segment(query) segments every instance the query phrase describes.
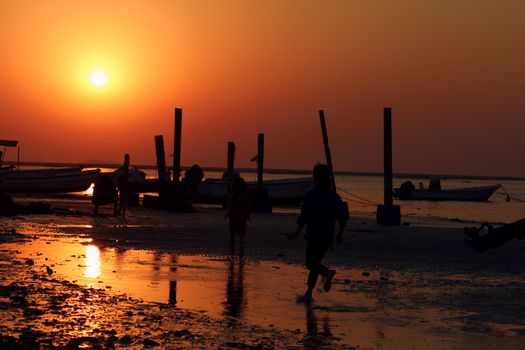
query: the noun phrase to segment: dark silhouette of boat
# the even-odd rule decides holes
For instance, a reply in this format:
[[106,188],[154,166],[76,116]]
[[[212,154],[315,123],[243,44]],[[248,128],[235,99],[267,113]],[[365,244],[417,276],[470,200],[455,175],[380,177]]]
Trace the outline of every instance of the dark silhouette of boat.
[[423,188],[420,184],[420,188],[416,189],[414,185],[409,181],[407,181],[398,188],[394,189],[394,198],[401,200],[420,200],[443,201],[487,201],[493,194],[497,190],[502,186],[498,184],[486,186],[446,189],[442,189],[440,185],[436,186],[429,186],[429,188]]
[[77,168],[49,169],[26,170],[20,171],[12,169],[8,172],[0,175],[0,192],[9,193],[55,193],[78,192],[87,190],[91,185],[100,175],[100,169],[90,170],[85,170],[79,167]]

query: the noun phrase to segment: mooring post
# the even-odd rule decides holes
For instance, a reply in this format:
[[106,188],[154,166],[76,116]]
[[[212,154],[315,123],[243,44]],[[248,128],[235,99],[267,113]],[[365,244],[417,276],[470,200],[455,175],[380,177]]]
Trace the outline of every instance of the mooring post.
[[252,211],[262,213],[272,213],[272,204],[268,194],[268,189],[263,186],[264,157],[264,134],[258,134],[257,153],[257,188],[250,191],[251,197]]
[[320,110],[319,112],[322,134],[326,161],[330,172],[331,188],[334,191],[336,191],[335,179],[333,171],[333,167],[331,155],[328,138],[326,123],[324,114],[324,110]]
[[232,175],[234,171],[235,151],[236,149],[235,144],[233,141],[229,141],[227,145],[227,172],[228,176]]
[[159,190],[164,188],[167,181],[167,176],[165,158],[164,143],[162,134],[155,136],[155,142],[156,156],[158,175],[159,186]]
[[174,142],[173,165],[173,181],[176,185],[178,183],[180,178],[181,164],[181,152],[182,118],[182,108],[175,108],[175,119]]
[[393,206],[393,185],[392,162],[392,136],[391,113],[391,107],[385,107],[384,110],[384,206]]
[[263,180],[264,158],[264,135],[265,134],[262,133],[258,134],[258,143],[257,164],[258,170],[257,175],[257,179],[258,187],[261,188],[263,187]]
[[129,154],[125,154],[123,167],[125,180],[127,183],[129,180],[129,172],[130,158]]
[[384,110],[384,204],[377,207],[377,223],[383,225],[400,225],[401,217],[399,205],[393,205],[393,182],[392,159],[392,113],[390,107],[385,107]]

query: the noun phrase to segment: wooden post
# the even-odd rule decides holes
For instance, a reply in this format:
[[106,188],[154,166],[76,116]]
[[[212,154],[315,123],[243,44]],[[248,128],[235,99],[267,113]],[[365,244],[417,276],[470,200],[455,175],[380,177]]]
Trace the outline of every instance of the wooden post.
[[385,107],[384,110],[384,204],[377,207],[377,223],[381,225],[392,225],[399,226],[401,222],[400,206],[396,205],[393,205],[393,182],[392,159],[392,128],[391,107]]
[[129,154],[125,154],[123,167],[125,180],[127,182],[129,178],[129,171],[130,159]]
[[319,112],[322,134],[326,160],[329,170],[331,179],[331,189],[332,191],[336,191],[335,179],[333,171],[333,167],[330,149],[329,146],[328,137],[325,119],[324,112],[324,110],[320,110]]
[[181,164],[181,148],[182,114],[182,108],[175,108],[175,119],[174,142],[173,165],[173,181],[176,185],[178,183],[180,178]]
[[385,107],[384,110],[384,206],[393,206],[393,199],[392,197],[393,189],[392,158],[392,137],[391,114],[391,107]]
[[4,152],[0,151],[0,168],[2,166],[3,158],[3,153]]
[[264,156],[264,133],[258,134],[257,155],[257,188],[251,191],[251,197],[252,211],[262,213],[272,213],[272,204],[269,198],[268,193],[268,189],[263,187]]
[[158,173],[159,188],[165,187],[160,184],[164,184],[168,181],[167,176],[166,169],[165,156],[163,136],[158,134],[155,138],[156,157]]
[[233,174],[234,170],[235,153],[236,147],[235,149],[235,144],[232,140],[228,142],[227,155],[227,174],[229,175]]
[[258,133],[258,143],[257,164],[258,170],[257,174],[257,178],[258,188],[262,188],[263,184],[263,180],[264,158],[264,134],[260,133],[259,135]]

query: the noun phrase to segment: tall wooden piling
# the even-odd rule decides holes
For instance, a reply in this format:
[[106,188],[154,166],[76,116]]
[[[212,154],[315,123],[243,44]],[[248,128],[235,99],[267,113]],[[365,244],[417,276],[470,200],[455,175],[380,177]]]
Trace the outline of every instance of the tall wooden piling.
[[165,183],[168,181],[167,176],[165,158],[164,143],[162,134],[155,136],[155,140],[156,158],[158,174],[159,188],[164,188]]
[[323,142],[325,153],[326,162],[330,172],[331,188],[334,191],[336,191],[335,179],[333,171],[333,167],[330,148],[329,149],[329,144],[326,123],[324,114],[324,110],[320,110],[319,112],[321,128],[322,132]]
[[178,183],[180,178],[181,158],[181,146],[182,124],[182,108],[175,108],[175,118],[174,141],[173,165],[173,182]]
[[384,204],[377,207],[377,223],[383,225],[400,225],[401,217],[399,205],[393,205],[393,182],[392,159],[392,113],[390,107],[384,107],[384,126],[383,130],[384,132],[384,179]]
[[263,184],[263,180],[264,158],[264,134],[260,133],[259,135],[258,133],[258,138],[257,169],[257,176],[258,188],[262,188]]
[[384,206],[393,206],[393,185],[392,162],[392,135],[391,112],[391,107],[385,107],[384,110]]
[[130,158],[129,154],[125,154],[123,167],[125,180],[127,182],[129,179],[129,172]]
[[252,212],[267,213],[272,213],[272,204],[269,198],[268,193],[268,189],[263,187],[264,156],[264,134],[258,134],[257,153],[257,188],[249,191],[252,208]]
[[233,141],[229,141],[227,145],[227,174],[229,175],[233,174],[234,170],[235,155],[235,151],[236,149],[235,144]]

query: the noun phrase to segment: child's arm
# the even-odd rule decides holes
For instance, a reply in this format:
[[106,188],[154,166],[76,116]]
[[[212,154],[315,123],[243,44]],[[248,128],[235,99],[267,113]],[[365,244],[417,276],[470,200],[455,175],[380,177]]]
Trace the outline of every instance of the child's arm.
[[287,234],[287,238],[291,240],[295,239],[300,233],[306,224],[308,220],[309,214],[311,211],[311,206],[310,201],[307,194],[304,201],[302,205],[300,214],[298,218],[297,219],[297,227],[295,232],[292,232]]
[[339,208],[338,219],[339,227],[338,232],[336,236],[336,241],[338,244],[342,244],[343,238],[343,233],[347,223],[348,211],[347,206],[338,195]]

